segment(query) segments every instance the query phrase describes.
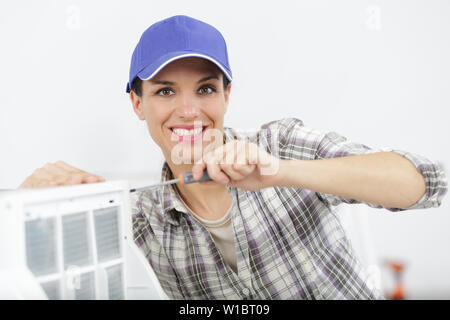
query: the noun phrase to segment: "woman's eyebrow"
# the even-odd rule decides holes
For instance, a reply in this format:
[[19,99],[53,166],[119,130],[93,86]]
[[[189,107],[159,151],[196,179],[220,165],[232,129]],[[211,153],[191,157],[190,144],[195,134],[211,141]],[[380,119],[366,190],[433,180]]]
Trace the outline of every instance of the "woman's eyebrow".
[[199,80],[197,83],[205,82],[211,79],[214,79],[219,80],[217,76],[215,75],[210,75],[212,76],[208,76]]
[[150,80],[151,83],[155,85],[160,85],[158,84],[165,85],[175,85],[175,83],[170,81],[162,80]]
[[[150,80],[151,83],[155,85],[174,85],[177,83],[169,81],[165,80]],[[219,78],[215,75],[211,75],[206,77],[205,77],[199,80],[197,83],[201,83],[207,81],[211,79],[214,79],[219,80]]]

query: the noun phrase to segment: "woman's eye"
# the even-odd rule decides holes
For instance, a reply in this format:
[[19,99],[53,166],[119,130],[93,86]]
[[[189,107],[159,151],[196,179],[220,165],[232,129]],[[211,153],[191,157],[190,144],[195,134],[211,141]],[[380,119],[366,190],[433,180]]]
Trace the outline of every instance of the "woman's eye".
[[173,94],[165,94],[169,92],[170,92],[174,93],[173,92],[170,88],[163,88],[157,91],[158,96],[159,95],[165,96],[169,96]]
[[198,90],[202,93],[210,94],[214,92],[216,92],[215,88],[211,86],[203,86]]

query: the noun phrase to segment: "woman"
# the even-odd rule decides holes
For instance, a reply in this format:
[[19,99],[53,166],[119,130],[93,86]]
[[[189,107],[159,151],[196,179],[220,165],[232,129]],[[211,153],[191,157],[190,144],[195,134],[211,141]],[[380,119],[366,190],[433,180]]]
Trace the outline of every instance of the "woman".
[[[376,289],[368,286],[366,276],[353,252],[338,218],[331,207],[343,203],[364,203],[372,207],[395,211],[439,206],[447,189],[446,177],[438,165],[421,156],[397,150],[374,150],[364,145],[350,142],[335,132],[323,133],[305,126],[301,120],[289,118],[267,123],[254,133],[241,133],[223,126],[224,116],[228,107],[232,78],[225,41],[219,31],[207,24],[186,16],[175,16],[156,23],[144,32],[133,54],[127,88],[135,112],[140,120],[146,121],[151,137],[160,147],[165,159],[161,177],[162,182],[192,170],[197,181],[205,170],[213,180],[185,185],[172,185],[132,194],[134,239],[149,261],[169,297],[180,299],[374,299],[382,297]],[[23,183],[21,187],[31,187],[105,181],[100,177],[89,174],[60,161],[38,170]]]

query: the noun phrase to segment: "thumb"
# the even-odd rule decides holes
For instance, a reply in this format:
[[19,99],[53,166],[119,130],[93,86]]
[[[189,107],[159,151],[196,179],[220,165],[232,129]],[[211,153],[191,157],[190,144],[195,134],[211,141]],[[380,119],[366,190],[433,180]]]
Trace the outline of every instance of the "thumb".
[[201,160],[196,161],[193,166],[192,169],[193,177],[196,181],[197,180],[201,178],[206,167],[206,163],[202,160],[204,159],[199,159]]

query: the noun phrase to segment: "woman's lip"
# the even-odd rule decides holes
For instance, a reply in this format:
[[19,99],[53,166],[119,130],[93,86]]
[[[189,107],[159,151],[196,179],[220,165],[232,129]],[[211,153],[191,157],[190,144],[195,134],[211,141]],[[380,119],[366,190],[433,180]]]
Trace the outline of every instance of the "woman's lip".
[[203,126],[202,132],[199,134],[195,136],[178,136],[172,129],[178,127],[174,127],[170,128],[170,129],[172,133],[173,140],[178,140],[178,142],[193,142],[202,138],[208,126]]
[[172,130],[175,129],[183,129],[190,130],[195,128],[202,127],[204,128],[208,126],[206,125],[175,125],[169,128]]

